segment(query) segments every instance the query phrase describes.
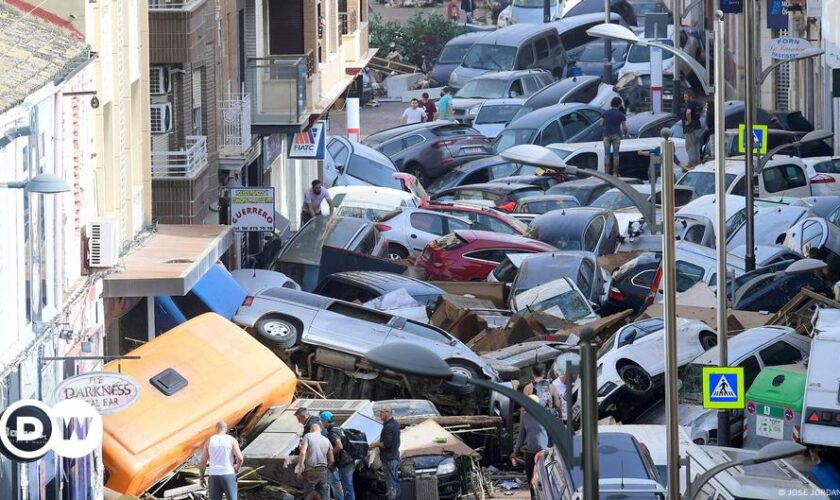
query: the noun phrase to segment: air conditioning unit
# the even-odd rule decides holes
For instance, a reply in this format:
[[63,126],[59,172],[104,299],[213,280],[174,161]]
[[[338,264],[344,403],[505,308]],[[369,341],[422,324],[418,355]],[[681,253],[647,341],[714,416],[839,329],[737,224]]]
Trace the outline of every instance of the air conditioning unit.
[[150,109],[151,125],[151,133],[156,134],[162,134],[170,132],[173,126],[172,113],[172,109],[171,104],[167,103],[161,104],[152,104]]
[[171,82],[169,68],[165,66],[150,66],[150,95],[164,95],[171,92]]
[[93,268],[103,268],[112,267],[117,264],[119,257],[119,240],[118,227],[116,219],[104,218],[94,220],[90,223],[89,232],[89,265]]

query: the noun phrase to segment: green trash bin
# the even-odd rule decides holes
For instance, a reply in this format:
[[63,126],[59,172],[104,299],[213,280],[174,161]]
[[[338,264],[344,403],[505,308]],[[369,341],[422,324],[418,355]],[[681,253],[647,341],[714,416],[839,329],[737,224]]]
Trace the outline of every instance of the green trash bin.
[[746,417],[744,423],[744,438],[743,449],[758,449],[775,441],[799,441],[803,404],[807,375],[806,366],[799,364],[765,367],[756,378],[746,393]]

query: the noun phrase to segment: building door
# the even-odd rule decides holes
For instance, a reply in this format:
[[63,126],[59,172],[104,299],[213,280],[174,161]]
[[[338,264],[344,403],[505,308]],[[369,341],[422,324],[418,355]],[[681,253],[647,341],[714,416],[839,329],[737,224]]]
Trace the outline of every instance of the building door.
[[269,44],[270,55],[305,54],[303,37],[304,15],[304,0],[271,0],[269,7]]

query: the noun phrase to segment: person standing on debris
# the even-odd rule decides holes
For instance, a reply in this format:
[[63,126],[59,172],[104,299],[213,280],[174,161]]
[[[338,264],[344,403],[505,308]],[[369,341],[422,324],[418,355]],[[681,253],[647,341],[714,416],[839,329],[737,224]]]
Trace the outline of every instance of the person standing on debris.
[[419,102],[416,98],[412,98],[409,107],[405,109],[401,117],[401,124],[409,124],[420,123],[425,120],[426,116],[424,108],[419,106]]
[[425,113],[425,120],[423,121],[430,122],[435,121],[437,113],[437,108],[434,102],[429,98],[429,94],[427,92],[423,92],[421,98],[421,104],[424,109]]
[[209,500],[221,500],[223,492],[228,500],[237,500],[238,492],[236,476],[243,462],[243,456],[238,443],[235,438],[227,434],[227,424],[223,421],[218,421],[215,427],[215,432],[205,443],[202,449],[202,456],[199,467],[200,475],[200,485],[208,488],[208,483],[205,477],[205,471],[209,462]]
[[[526,478],[530,486],[533,477],[535,462],[535,455],[540,451],[548,447],[548,435],[546,431],[535,418],[526,412],[524,408],[521,411],[519,431],[514,449],[510,456],[510,460],[512,464],[516,464],[516,456],[521,451],[524,446],[527,451],[524,452],[526,474]],[[528,396],[535,402],[540,403],[539,398],[535,393]],[[536,499],[537,497],[532,486],[531,489],[531,498]]]
[[555,414],[555,404],[556,390],[551,381],[545,378],[545,368],[540,362],[532,366],[532,379],[523,389],[523,393],[527,396],[536,395],[540,404],[545,408]]
[[317,491],[325,499],[329,498],[328,468],[332,466],[334,459],[333,451],[329,441],[323,434],[320,423],[312,423],[309,432],[304,435],[300,445],[300,452],[296,469],[298,479],[304,481],[304,496],[313,491]]
[[313,425],[321,425],[321,421],[319,416],[314,415],[310,415],[307,409],[303,407],[301,407],[296,410],[294,415],[300,424],[303,425],[303,435],[310,433]]
[[311,182],[311,188],[304,191],[304,202],[301,214],[301,226],[313,218],[321,215],[321,204],[324,199],[328,202],[331,217],[334,212],[334,205],[329,191],[323,187],[320,179],[316,179]]
[[603,129],[603,140],[604,148],[605,168],[607,172],[614,176],[619,176],[619,155],[621,139],[629,136],[627,126],[625,113],[621,109],[623,102],[620,97],[614,97],[611,102],[611,108],[603,112],[600,120],[600,124]]
[[343,443],[344,433],[342,428],[334,425],[332,412],[326,411],[320,412],[320,418],[324,425],[328,433],[328,438],[333,447],[333,452],[335,460],[330,476],[330,486],[333,496],[337,500],[355,500],[355,494],[353,482],[353,475],[355,468],[355,461],[351,455],[343,448]]
[[386,478],[387,496],[388,500],[395,500],[399,498],[400,494],[399,476],[400,458],[399,452],[400,442],[400,428],[399,423],[393,418],[391,406],[383,405],[379,410],[379,416],[383,424],[380,440],[370,445],[370,448],[380,448],[380,458],[386,469]]
[[442,95],[438,102],[439,119],[450,121],[454,121],[453,106],[453,99],[451,96],[451,88],[445,85],[442,90]]
[[693,168],[701,162],[701,152],[703,128],[701,120],[702,105],[694,99],[694,92],[690,89],[684,92],[684,100],[686,104],[683,114],[683,128],[685,140],[685,145],[689,158],[687,168],[683,167],[683,171]]
[[452,21],[456,23],[460,21],[461,12],[458,4],[458,0],[451,0],[447,6],[446,11],[446,19]]

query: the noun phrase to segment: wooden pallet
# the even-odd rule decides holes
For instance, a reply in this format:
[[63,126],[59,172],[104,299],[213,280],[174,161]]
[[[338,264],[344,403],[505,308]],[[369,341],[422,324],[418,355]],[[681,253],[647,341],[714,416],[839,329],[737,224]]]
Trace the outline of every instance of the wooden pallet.
[[419,68],[413,65],[406,64],[391,60],[379,57],[373,57],[368,65],[372,69],[383,72],[388,73],[394,72],[398,74],[411,74],[419,72]]

